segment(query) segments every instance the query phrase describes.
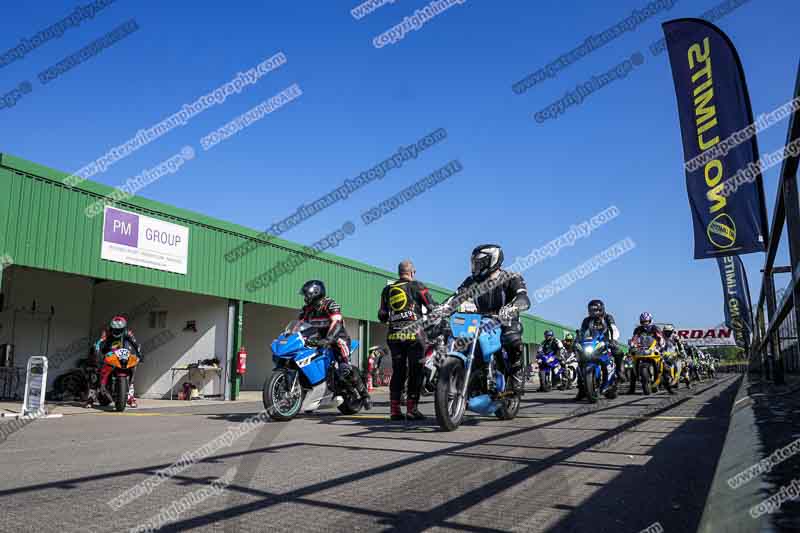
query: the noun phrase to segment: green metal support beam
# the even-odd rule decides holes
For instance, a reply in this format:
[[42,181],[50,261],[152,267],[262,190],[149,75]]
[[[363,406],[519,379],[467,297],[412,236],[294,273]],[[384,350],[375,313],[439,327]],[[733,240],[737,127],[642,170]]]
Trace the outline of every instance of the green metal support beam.
[[244,314],[244,301],[238,300],[235,307],[234,328],[234,339],[232,353],[230,354],[231,362],[231,400],[237,400],[239,396],[241,381],[241,376],[236,372],[237,354],[242,345],[243,336]]

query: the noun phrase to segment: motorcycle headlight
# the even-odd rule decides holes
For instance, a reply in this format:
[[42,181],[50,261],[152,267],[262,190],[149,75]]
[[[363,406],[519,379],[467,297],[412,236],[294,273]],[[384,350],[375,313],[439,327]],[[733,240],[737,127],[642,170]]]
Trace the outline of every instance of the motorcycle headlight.
[[595,349],[593,346],[586,346],[583,351],[588,356],[592,355],[594,353]]

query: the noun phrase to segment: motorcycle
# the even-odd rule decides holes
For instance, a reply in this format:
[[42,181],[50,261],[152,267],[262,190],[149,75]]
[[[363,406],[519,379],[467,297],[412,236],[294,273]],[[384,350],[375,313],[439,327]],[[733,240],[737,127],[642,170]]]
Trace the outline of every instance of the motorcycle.
[[85,401],[88,397],[90,390],[96,390],[99,383],[99,378],[95,358],[83,358],[78,361],[77,368],[68,371],[60,375],[55,379],[52,392],[48,394],[48,401],[65,401],[71,399]]
[[[263,404],[270,418],[279,421],[288,421],[294,418],[300,411],[311,412],[321,407],[336,405],[341,414],[350,415],[358,413],[363,405],[363,400],[357,392],[337,370],[334,354],[330,347],[318,347],[314,345],[317,335],[317,329],[307,322],[292,320],[271,345],[275,367],[271,377],[266,380],[263,389]],[[350,351],[354,352],[358,346],[358,341],[351,341]],[[361,372],[356,368],[352,368],[351,372]]]
[[669,393],[672,394],[672,387],[668,378],[664,378],[665,370],[665,366],[658,345],[658,341],[655,337],[648,335],[640,335],[633,343],[634,352],[633,357],[642,385],[642,390],[644,395],[648,395],[652,392],[657,392],[662,382]]
[[681,360],[681,368],[679,381],[685,383],[687,389],[691,389],[691,363],[689,359],[683,358]]
[[683,368],[682,360],[679,358],[674,345],[668,344],[662,352],[662,359],[664,367],[664,379],[661,381],[665,388],[668,386],[668,391],[671,395],[674,389],[679,388]]
[[700,374],[700,364],[699,360],[695,357],[689,357],[687,363],[688,370],[688,374],[690,381],[701,382],[702,378]]
[[139,357],[135,352],[123,347],[113,349],[113,350],[107,353],[104,359],[104,365],[112,366],[112,371],[110,375],[110,386],[107,393],[98,395],[98,402],[103,406],[108,405],[113,401],[116,411],[121,412],[125,410],[131,389],[131,379],[135,368],[139,362]]
[[715,376],[715,363],[713,359],[708,357],[706,369],[706,373],[709,378],[713,380]]
[[589,403],[596,403],[602,393],[609,399],[617,398],[617,382],[616,369],[610,348],[606,342],[604,332],[600,329],[587,329],[583,337],[576,345],[577,354],[584,365],[584,383]]
[[559,388],[561,390],[568,390],[577,384],[578,372],[579,367],[576,353],[573,350],[560,361],[561,365],[564,369]]
[[632,355],[628,353],[623,357],[622,364],[622,373],[625,377],[627,383],[633,383],[635,380],[635,376],[636,374],[634,361]]
[[[493,414],[502,420],[512,420],[518,412],[520,404],[520,396],[508,388],[508,358],[501,345],[501,324],[496,316],[485,316],[473,313],[455,313],[444,321],[449,328],[446,356],[440,367],[434,402],[437,421],[443,430],[452,431],[458,428],[462,422],[466,409],[485,416]],[[502,370],[497,366],[502,364]]]
[[546,353],[540,352],[537,356],[537,360],[539,372],[540,391],[549,392],[554,384],[560,382],[564,370],[559,360],[552,352]]
[[429,396],[435,393],[438,381],[439,374],[439,370],[446,357],[446,349],[444,337],[440,335],[431,343],[427,346],[423,362],[423,382],[421,392],[422,396]]

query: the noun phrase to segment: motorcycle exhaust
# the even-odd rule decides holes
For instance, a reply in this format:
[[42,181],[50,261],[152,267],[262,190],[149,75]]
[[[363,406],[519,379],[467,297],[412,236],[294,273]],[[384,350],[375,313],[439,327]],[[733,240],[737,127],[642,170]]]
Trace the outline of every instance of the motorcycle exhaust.
[[485,395],[476,396],[470,399],[467,406],[467,409],[482,415],[491,415],[501,407],[501,402],[496,401],[492,401],[488,394],[483,394]]

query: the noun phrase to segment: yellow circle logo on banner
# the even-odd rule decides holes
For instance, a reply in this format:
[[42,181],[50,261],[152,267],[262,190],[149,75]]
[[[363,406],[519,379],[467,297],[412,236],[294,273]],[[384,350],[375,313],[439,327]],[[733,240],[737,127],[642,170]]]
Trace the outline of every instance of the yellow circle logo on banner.
[[707,230],[707,235],[711,243],[716,247],[720,249],[726,249],[732,247],[736,242],[736,227],[732,218],[727,213],[721,213],[714,218],[708,225]]

